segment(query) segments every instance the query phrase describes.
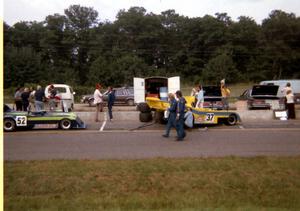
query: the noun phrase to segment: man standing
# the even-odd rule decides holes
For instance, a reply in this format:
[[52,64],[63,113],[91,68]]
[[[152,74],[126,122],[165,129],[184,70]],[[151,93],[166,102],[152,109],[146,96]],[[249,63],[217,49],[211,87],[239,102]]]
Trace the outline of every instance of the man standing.
[[113,89],[110,85],[108,88],[108,111],[110,120],[111,122],[113,118],[112,111],[112,106],[114,105],[115,97],[115,90],[113,90]]
[[225,79],[223,79],[220,81],[221,89],[222,99],[223,105],[223,109],[227,109],[228,111],[229,107],[228,98],[230,95],[230,91],[225,84]]
[[177,141],[183,141],[184,137],[185,139],[186,134],[184,130],[184,124],[185,106],[186,102],[184,98],[182,96],[182,92],[177,90],[176,95],[178,99],[177,108],[177,118],[176,116],[177,122],[176,127],[178,138],[177,136]]
[[56,107],[56,98],[57,92],[53,84],[51,84],[48,90],[49,96],[48,95],[49,101],[49,105],[50,111],[54,111]]
[[25,91],[21,94],[23,109],[23,111],[28,111],[29,103],[29,97],[30,95],[29,88],[26,87],[24,90]]
[[34,94],[35,102],[35,107],[36,111],[39,111],[44,110],[44,105],[45,93],[41,86],[39,85],[38,84],[37,89]]
[[101,86],[100,84],[96,84],[96,88],[94,92],[94,103],[96,106],[96,114],[95,121],[97,122],[99,121],[98,117],[100,111],[101,113],[103,109],[103,96],[101,92],[100,93]]
[[176,116],[177,104],[174,94],[170,93],[169,92],[169,96],[168,94],[170,106],[168,109],[169,114],[168,119],[168,121],[166,127],[166,133],[162,136],[168,138],[169,136],[170,131],[172,127],[176,128]]

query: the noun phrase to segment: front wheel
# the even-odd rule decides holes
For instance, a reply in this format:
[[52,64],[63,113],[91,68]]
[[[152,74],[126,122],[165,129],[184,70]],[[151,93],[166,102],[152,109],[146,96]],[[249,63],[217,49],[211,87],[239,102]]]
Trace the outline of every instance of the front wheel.
[[93,99],[89,99],[88,101],[89,107],[92,107],[94,104],[94,100]]
[[231,126],[236,125],[238,120],[236,115],[234,114],[230,114],[227,120],[226,119],[226,124]]
[[133,106],[134,104],[134,100],[130,99],[128,100],[127,101],[127,105],[129,106]]
[[14,120],[12,119],[5,119],[4,122],[4,131],[10,132],[15,130],[16,128],[16,124]]
[[61,129],[66,130],[71,129],[71,121],[68,119],[64,119],[60,121],[59,125]]

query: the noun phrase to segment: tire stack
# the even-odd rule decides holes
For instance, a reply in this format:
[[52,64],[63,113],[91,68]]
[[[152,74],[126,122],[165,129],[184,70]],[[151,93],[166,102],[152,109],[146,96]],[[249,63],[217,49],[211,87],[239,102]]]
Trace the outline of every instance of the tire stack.
[[167,122],[167,121],[164,117],[164,112],[162,111],[155,111],[154,118],[156,123],[162,124],[166,124]]
[[140,111],[139,118],[141,122],[148,122],[152,121],[152,115],[151,110],[147,103],[140,103],[138,106],[138,110]]

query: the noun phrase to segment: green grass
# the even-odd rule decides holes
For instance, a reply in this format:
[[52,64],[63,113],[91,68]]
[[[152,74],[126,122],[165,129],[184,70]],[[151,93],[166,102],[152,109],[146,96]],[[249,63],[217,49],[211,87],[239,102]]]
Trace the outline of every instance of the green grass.
[[51,161],[21,161],[4,163],[5,210],[70,210],[74,211],[79,210],[199,210],[203,209],[214,210],[300,210],[300,157],[264,157],[244,158],[229,157],[225,158],[203,158],[165,159],[161,158],[145,160],[114,160],[92,161],[88,160],[78,161],[55,160]]

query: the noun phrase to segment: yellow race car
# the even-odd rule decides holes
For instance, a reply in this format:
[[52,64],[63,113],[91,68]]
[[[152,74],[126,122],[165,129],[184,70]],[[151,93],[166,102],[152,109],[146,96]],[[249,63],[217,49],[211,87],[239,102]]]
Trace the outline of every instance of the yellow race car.
[[[191,96],[185,96],[186,104],[186,109],[191,111],[193,115],[193,121],[194,125],[197,124],[217,124],[224,123],[227,125],[235,125],[239,122],[241,122],[240,116],[236,113],[231,111],[223,110],[215,110],[208,108],[196,108],[192,105],[195,101],[195,97]],[[160,100],[159,98],[149,97],[147,97],[146,100],[147,105],[152,109],[150,110],[155,110],[156,112],[161,113],[165,112],[169,107],[169,102]],[[157,115],[162,117],[164,115]]]

